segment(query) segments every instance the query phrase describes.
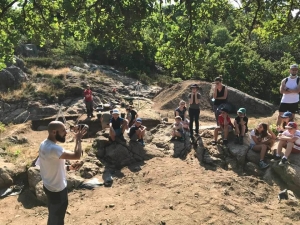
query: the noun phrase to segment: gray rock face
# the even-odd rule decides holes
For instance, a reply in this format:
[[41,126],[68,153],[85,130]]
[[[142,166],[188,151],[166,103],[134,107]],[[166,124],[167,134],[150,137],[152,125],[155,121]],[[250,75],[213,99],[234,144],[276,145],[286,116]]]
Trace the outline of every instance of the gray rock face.
[[4,69],[0,71],[0,91],[6,91],[10,89],[13,89],[15,86],[16,81],[14,77],[8,70]]
[[27,172],[29,188],[31,191],[35,192],[36,185],[42,180],[40,173],[40,169],[37,167],[30,167]]
[[18,45],[17,52],[21,55],[22,55],[26,57],[38,57],[38,50],[36,45],[32,44],[23,44],[19,46]]
[[21,173],[26,171],[26,167],[24,166],[18,166],[18,167],[11,163],[5,162],[1,157],[0,159],[0,188],[4,187],[8,187],[12,185],[14,177],[15,177]]

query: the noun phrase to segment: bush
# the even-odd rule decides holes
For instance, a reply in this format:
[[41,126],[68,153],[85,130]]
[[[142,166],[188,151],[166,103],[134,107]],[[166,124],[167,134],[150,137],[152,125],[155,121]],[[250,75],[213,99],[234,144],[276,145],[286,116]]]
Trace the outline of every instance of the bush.
[[49,80],[51,86],[53,86],[55,88],[60,88],[64,87],[64,84],[62,80],[56,77],[51,79],[50,78],[50,82]]
[[52,64],[52,60],[51,58],[43,57],[38,57],[40,58],[34,57],[27,57],[29,58],[25,58],[27,68],[28,67],[32,67],[34,66],[47,68],[51,66]]

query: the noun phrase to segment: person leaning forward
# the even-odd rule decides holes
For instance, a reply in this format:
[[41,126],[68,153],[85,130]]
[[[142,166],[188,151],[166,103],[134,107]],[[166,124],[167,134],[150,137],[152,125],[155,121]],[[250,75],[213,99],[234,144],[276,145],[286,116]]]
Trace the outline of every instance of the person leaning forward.
[[88,131],[84,128],[77,130],[75,134],[75,147],[74,152],[68,151],[56,143],[59,142],[64,143],[67,132],[65,126],[62,122],[58,121],[51,121],[48,126],[48,138],[43,141],[40,145],[39,152],[39,157],[37,161],[36,165],[40,166],[40,172],[43,183],[43,188],[47,196],[48,208],[49,213],[47,225],[64,225],[64,219],[65,215],[68,205],[68,196],[66,176],[66,171],[73,170],[78,170],[82,165],[82,163],[77,161],[70,166],[65,166],[65,159],[72,160],[80,159],[82,152],[81,139]]
[[300,88],[300,84],[299,79],[297,75],[298,71],[298,64],[294,64],[290,66],[290,76],[286,78],[281,81],[280,89],[280,93],[283,94],[280,105],[279,109],[279,113],[276,124],[278,127],[281,123],[281,117],[284,112],[288,111],[292,113],[293,115],[292,119],[293,118],[295,117],[295,113],[298,109],[299,96]]

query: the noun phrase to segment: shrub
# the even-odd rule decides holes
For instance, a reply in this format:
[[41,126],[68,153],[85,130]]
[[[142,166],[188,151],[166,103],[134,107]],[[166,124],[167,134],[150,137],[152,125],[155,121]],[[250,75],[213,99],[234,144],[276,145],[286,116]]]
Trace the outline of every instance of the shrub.
[[43,57],[27,57],[29,58],[25,58],[26,64],[27,67],[31,67],[35,66],[42,67],[50,67],[52,64],[52,60],[51,58]]

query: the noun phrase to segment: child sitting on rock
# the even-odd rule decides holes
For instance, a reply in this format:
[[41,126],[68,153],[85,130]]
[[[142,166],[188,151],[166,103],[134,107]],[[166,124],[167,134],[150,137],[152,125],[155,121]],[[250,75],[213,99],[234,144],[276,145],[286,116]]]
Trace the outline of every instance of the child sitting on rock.
[[293,114],[291,112],[287,111],[288,112],[284,112],[281,116],[281,128],[279,124],[277,127],[277,131],[280,133],[283,133],[285,130],[285,125],[286,127],[289,122],[293,122],[294,121],[293,118]]
[[128,134],[131,141],[137,141],[143,146],[145,146],[143,138],[145,135],[146,127],[142,125],[142,120],[141,118],[137,118],[133,126],[130,127],[129,134]]
[[252,150],[256,152],[260,152],[260,157],[259,166],[262,170],[263,169],[267,168],[269,165],[264,160],[266,154],[268,150],[270,150],[274,143],[276,138],[276,136],[270,128],[267,123],[259,123],[256,128],[251,131],[250,134],[250,150]]
[[240,108],[237,112],[237,116],[234,121],[235,131],[235,136],[236,134],[235,140],[235,144],[239,144],[243,145],[243,139],[245,135],[248,131],[247,122],[248,124],[248,119],[246,115],[246,109],[244,108]]
[[128,124],[127,120],[122,118],[119,116],[120,114],[118,109],[114,109],[112,112],[112,117],[109,124],[110,128],[110,131],[109,136],[111,141],[115,141],[116,136],[118,136],[121,140],[125,141],[123,134],[125,130],[128,126]]
[[223,143],[224,145],[228,144],[228,139],[227,141],[229,131],[232,131],[234,127],[228,114],[229,113],[228,109],[224,108],[221,108],[221,113],[218,117],[218,120],[219,126],[215,128],[214,133],[214,141],[211,143],[214,145],[218,144],[217,143],[217,139],[219,131],[222,131],[223,133]]
[[170,140],[175,140],[176,138],[180,138],[180,140],[183,140],[184,139],[183,136],[184,131],[183,128],[182,118],[180,116],[176,116],[175,119],[175,123],[173,124],[172,131],[172,139]]

